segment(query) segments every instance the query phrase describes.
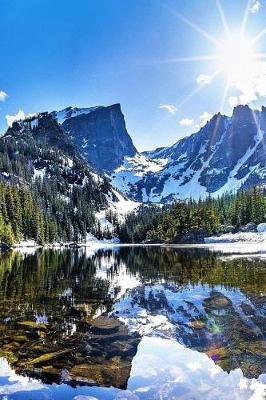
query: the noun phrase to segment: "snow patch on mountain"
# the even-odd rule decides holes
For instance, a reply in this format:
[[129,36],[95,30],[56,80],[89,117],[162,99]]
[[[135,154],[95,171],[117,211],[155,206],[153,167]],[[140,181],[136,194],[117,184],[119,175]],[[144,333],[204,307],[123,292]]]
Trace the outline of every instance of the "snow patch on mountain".
[[235,191],[241,188],[241,187],[245,182],[251,174],[259,168],[260,163],[255,164],[254,166],[250,166],[248,171],[246,175],[242,179],[236,178],[236,176],[240,170],[242,166],[246,163],[255,152],[258,146],[262,142],[264,135],[264,133],[259,127],[255,139],[255,143],[253,147],[249,147],[245,154],[240,158],[230,173],[226,184],[219,190],[215,194],[216,197],[227,191],[230,192]]
[[52,114],[59,124],[63,124],[67,119],[75,117],[80,115],[87,114],[88,114],[98,109],[98,108],[102,108],[100,106],[96,106],[96,107],[85,108],[69,107],[59,111],[53,111]]
[[124,217],[128,214],[133,212],[137,210],[140,205],[140,203],[129,199],[122,194],[117,191],[117,190],[113,189],[111,193],[107,196],[108,206],[109,204],[109,209],[117,214],[120,218],[124,219]]
[[153,160],[140,153],[136,153],[133,157],[125,157],[122,165],[115,169],[114,173],[111,176],[111,181],[113,186],[124,193],[129,194],[132,186],[135,184],[148,174],[154,173],[155,174],[162,170],[162,168],[166,165],[167,161],[166,159],[157,159]]
[[36,169],[34,166],[34,170],[32,180],[35,181],[36,179],[40,179],[43,180],[46,173],[46,167],[40,168],[42,169]]

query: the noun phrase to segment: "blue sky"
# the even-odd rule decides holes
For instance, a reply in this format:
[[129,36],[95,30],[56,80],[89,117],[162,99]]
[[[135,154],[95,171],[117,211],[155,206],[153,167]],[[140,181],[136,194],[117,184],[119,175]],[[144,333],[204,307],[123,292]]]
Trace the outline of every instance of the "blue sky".
[[[204,121],[222,108],[224,113],[231,113],[232,105],[245,100],[256,108],[266,102],[265,73],[260,71],[260,77],[247,88],[237,84],[231,85],[222,104],[222,99],[226,82],[224,70],[209,84],[210,77],[217,68],[217,60],[169,62],[176,58],[208,55],[216,52],[214,43],[186,22],[182,15],[220,40],[225,36],[221,15],[216,0],[55,0],[0,0],[1,23],[0,28],[1,68],[0,87],[0,130],[4,131],[6,124],[6,115],[14,115],[20,110],[27,113],[64,108],[69,105],[84,106],[107,105],[120,102],[126,119],[128,129],[137,147],[141,150],[172,144],[180,138],[197,130]],[[266,26],[266,0],[250,0],[246,24],[246,32],[252,38]],[[247,4],[247,0],[219,0],[231,31],[239,30]],[[256,51],[264,51],[263,38],[256,44]],[[200,85],[202,89],[190,98],[191,93],[198,90]],[[255,88],[258,83],[263,90]]]

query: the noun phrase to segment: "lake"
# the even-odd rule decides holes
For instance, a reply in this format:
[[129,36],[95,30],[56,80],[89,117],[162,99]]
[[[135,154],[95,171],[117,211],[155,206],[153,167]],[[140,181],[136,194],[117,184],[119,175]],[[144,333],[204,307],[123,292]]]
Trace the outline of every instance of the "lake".
[[265,350],[266,318],[266,259],[241,255],[233,257],[206,249],[150,246],[127,246],[95,250],[84,249],[58,250],[39,250],[30,254],[11,252],[0,255],[0,399],[29,400],[55,399],[96,400],[201,399],[264,399],[266,394],[266,354]]

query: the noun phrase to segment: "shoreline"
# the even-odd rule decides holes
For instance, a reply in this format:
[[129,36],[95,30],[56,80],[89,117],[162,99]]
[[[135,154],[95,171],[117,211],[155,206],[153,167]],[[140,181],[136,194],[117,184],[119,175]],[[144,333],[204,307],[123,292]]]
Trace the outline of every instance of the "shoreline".
[[204,238],[204,243],[126,243],[122,243],[116,238],[108,240],[101,240],[95,239],[83,242],[69,242],[53,243],[41,245],[32,240],[25,240],[10,246],[4,244],[0,245],[0,255],[10,250],[19,251],[27,253],[34,252],[39,249],[55,249],[59,250],[74,249],[85,249],[94,250],[107,248],[134,247],[158,247],[186,249],[204,249],[225,254],[237,255],[235,254],[251,256],[264,254],[266,259],[266,232],[259,233],[255,232],[244,233],[240,232],[232,234],[225,234]]

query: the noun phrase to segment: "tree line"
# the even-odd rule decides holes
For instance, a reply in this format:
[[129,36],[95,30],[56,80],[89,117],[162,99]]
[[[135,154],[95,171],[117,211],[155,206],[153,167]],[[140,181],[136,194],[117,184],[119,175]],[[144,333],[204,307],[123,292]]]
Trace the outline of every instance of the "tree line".
[[58,241],[76,241],[85,239],[88,232],[92,233],[99,237],[104,235],[95,216],[96,212],[107,207],[106,195],[110,193],[111,187],[107,179],[92,173],[86,162],[79,157],[70,146],[70,151],[61,139],[58,145],[47,143],[43,139],[52,134],[49,129],[39,133],[40,140],[35,137],[35,133],[23,128],[20,132],[16,126],[9,129],[6,135],[0,138],[0,242],[11,244],[23,239],[34,239],[40,244]]
[[225,225],[233,225],[235,232],[243,225],[253,222],[257,224],[266,221],[266,200],[264,190],[258,186],[248,190],[240,191],[235,194],[225,194],[215,199],[210,197],[203,200],[176,201],[170,206],[165,206],[161,208],[153,206],[149,207],[142,207],[138,213],[131,214],[126,217],[125,221],[119,228],[119,236],[123,242],[131,242],[136,243],[145,241],[158,242],[166,242],[197,241],[206,236],[221,232],[225,229]]
[[23,239],[24,238],[29,238],[34,239],[39,242],[50,241],[55,235],[56,227],[53,223],[53,221],[46,217],[33,198],[32,194],[27,190],[23,188],[17,188],[8,184],[0,183],[0,241],[10,245]]

